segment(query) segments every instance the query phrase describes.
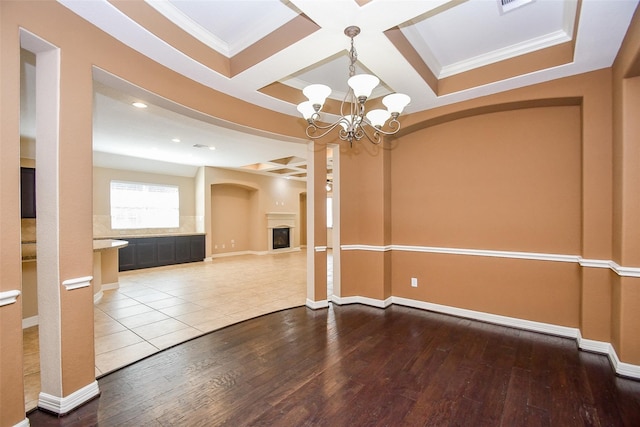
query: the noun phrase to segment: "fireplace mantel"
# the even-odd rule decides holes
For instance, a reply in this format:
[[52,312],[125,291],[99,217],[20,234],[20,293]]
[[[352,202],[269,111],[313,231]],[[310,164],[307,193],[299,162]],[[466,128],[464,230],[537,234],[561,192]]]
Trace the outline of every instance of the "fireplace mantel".
[[267,222],[267,227],[268,229],[284,227],[294,228],[296,219],[296,213],[280,212],[266,212]]

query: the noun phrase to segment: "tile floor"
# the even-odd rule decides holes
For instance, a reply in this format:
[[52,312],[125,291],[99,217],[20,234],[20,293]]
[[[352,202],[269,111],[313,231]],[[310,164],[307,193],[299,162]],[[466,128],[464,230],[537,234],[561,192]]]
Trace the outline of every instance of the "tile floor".
[[[246,319],[283,309],[304,305],[306,301],[306,250],[269,255],[247,255],[216,259],[211,261],[139,270],[120,273],[120,286],[118,290],[106,291],[94,309],[95,362],[96,376],[100,376],[167,348],[203,334]],[[35,408],[40,388],[38,326],[24,330],[25,380],[26,411]]]

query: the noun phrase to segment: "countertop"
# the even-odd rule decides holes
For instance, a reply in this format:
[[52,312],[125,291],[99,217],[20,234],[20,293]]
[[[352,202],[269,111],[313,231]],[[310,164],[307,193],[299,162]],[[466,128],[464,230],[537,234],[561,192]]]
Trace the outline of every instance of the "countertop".
[[206,235],[206,233],[193,232],[191,233],[171,233],[149,234],[122,235],[118,235],[99,237],[94,238],[96,239],[122,239],[145,238],[168,237],[193,236],[202,235]]
[[[93,239],[93,251],[103,251],[111,249],[118,249],[127,246],[128,242],[124,240],[110,239]],[[36,261],[36,248],[37,246],[35,241],[22,241],[22,261]]]

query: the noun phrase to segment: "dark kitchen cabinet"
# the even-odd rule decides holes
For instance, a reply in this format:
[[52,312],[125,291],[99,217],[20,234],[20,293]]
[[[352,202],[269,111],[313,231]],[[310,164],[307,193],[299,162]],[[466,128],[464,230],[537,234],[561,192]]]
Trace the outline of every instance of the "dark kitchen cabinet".
[[128,246],[119,249],[119,271],[133,270],[138,269],[192,262],[202,261],[205,257],[205,235],[188,235],[186,236],[173,236],[124,238],[129,242]]

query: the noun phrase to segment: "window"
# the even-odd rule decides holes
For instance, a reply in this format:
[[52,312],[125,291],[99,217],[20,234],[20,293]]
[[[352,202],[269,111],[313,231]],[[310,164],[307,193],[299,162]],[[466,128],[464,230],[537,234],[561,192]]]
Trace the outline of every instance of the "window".
[[333,217],[332,198],[330,197],[327,198],[326,206],[327,212],[326,210],[327,228],[332,228],[333,224]]
[[179,228],[179,191],[178,186],[117,181],[111,181],[110,186],[111,218],[111,229],[167,228]]

